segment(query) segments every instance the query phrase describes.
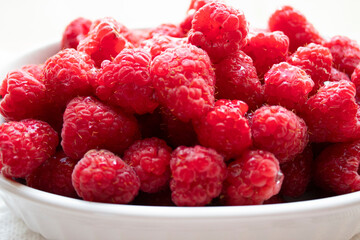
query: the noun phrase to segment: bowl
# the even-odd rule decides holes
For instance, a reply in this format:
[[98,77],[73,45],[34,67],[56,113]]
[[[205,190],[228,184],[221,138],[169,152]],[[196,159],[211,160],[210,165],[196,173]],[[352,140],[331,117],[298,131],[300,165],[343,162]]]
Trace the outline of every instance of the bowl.
[[[47,239],[68,240],[91,240],[100,239],[104,240],[117,239],[125,240],[144,239],[169,240],[219,240],[256,240],[260,239],[275,240],[283,239],[300,240],[306,239],[317,240],[348,240],[360,231],[360,192],[353,193],[319,199],[299,201],[295,202],[254,206],[171,207],[130,205],[97,203],[64,197],[34,189],[13,180],[0,176],[0,195],[11,210],[24,221],[27,226],[33,231],[39,233]],[[50,56],[56,53],[59,49],[59,43],[52,43],[42,48],[33,50],[14,61],[6,67],[2,68],[4,77],[6,72],[30,63],[42,63]]]

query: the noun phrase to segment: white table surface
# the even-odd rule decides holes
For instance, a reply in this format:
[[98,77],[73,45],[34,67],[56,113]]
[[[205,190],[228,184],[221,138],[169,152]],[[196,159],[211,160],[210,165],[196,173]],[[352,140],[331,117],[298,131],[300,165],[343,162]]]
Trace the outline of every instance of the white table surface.
[[[59,1],[51,0],[34,0],[30,1],[22,0],[0,0],[0,68],[13,59],[30,50],[61,39],[62,33],[66,25],[72,20],[80,16],[94,20],[106,16],[111,16],[130,28],[143,28],[156,26],[162,23],[178,23],[183,19],[190,0],[104,0],[100,1],[90,0],[86,1],[66,0]],[[356,26],[360,21],[360,16],[358,12],[360,8],[360,0],[329,0],[325,1],[291,0],[254,0],[250,1],[242,0],[227,0],[231,5],[243,10],[252,27],[266,28],[268,16],[277,8],[285,4],[291,5],[303,12],[307,17],[323,35],[330,37],[337,34],[346,35],[354,39],[360,39],[360,28]],[[13,215],[0,198],[0,240],[44,240],[41,236],[28,230],[22,221]],[[360,240],[360,235],[351,239]]]

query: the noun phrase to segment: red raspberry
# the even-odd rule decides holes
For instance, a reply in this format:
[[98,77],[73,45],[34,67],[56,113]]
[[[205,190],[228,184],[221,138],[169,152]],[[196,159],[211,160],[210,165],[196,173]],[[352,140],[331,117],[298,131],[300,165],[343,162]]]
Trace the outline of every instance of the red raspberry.
[[329,49],[318,44],[311,43],[303,47],[299,47],[287,60],[288,63],[294,66],[300,67],[302,69],[309,75],[315,84],[313,90],[314,94],[324,82],[329,80],[331,75],[332,63],[332,56]]
[[127,28],[112,18],[108,17],[94,21],[86,38],[83,39],[79,44],[77,49],[82,52],[84,52],[90,56],[94,60],[97,67],[100,67],[103,60],[110,60],[114,58],[125,48],[131,48],[131,45],[126,38],[126,35],[130,33]]
[[36,79],[33,75],[25,71],[21,70],[16,70],[8,73],[3,81],[0,89],[0,93],[2,97],[0,104],[0,112],[4,117],[6,121],[13,120],[20,120],[28,118],[39,118],[44,115],[45,111],[44,109],[46,89],[44,84]]
[[236,99],[241,100],[247,103],[250,109],[250,110],[254,110],[261,106],[263,102],[263,89],[255,68],[253,65],[252,59],[243,52],[241,51],[230,54],[215,65],[217,94],[216,97],[219,99]]
[[283,61],[282,63],[271,66],[273,67],[265,74],[264,78],[265,82],[264,87],[264,97],[266,102],[273,105],[280,105],[285,107],[290,110],[295,109],[299,111],[305,103],[308,98],[308,95],[312,90],[315,84],[305,71],[298,67],[289,64]]
[[107,149],[117,154],[122,154],[124,150],[132,144],[135,140],[139,138],[139,128],[136,120],[132,115],[127,115],[118,109],[113,108],[106,105],[92,97],[76,97],[68,104],[63,117],[64,121],[61,136],[62,136],[62,140],[61,144],[65,153],[70,157],[76,159],[80,159],[87,151],[95,148],[102,149],[102,148]]
[[270,32],[265,32],[261,31],[259,32],[255,32],[248,35],[247,43],[242,49],[245,53],[251,57],[254,63],[254,65],[260,78],[262,78],[266,72],[270,69],[272,65],[282,62],[286,60],[288,54],[289,44],[289,38],[284,34],[280,31]]
[[290,41],[289,50],[290,52],[294,52],[298,47],[308,45],[306,44],[313,43],[322,44],[325,40],[320,36],[318,32],[310,22],[306,18],[302,13],[290,6],[284,6],[277,10],[270,16],[268,24],[271,31],[281,31],[288,36]]
[[302,115],[309,129],[310,140],[314,142],[342,142],[351,140],[356,136],[358,120],[357,116],[358,106],[355,101],[355,96],[356,90],[354,84],[348,81],[342,80],[338,82],[325,82],[324,86],[320,88],[316,94],[309,98],[306,104]]
[[351,81],[349,77],[346,73],[340,71],[333,67],[332,67],[331,71],[331,75],[329,81],[338,81],[342,80]]
[[281,164],[280,168],[284,175],[284,180],[281,189],[282,196],[283,195],[296,198],[304,194],[310,182],[312,175],[311,173],[313,169],[313,155],[312,151],[310,147],[306,147],[304,151],[296,156],[294,160]]
[[358,171],[360,163],[360,144],[359,140],[354,142],[346,143],[339,143],[333,144],[328,147],[322,151],[320,155],[315,159],[315,174],[314,172],[315,183],[323,189],[327,191],[334,192],[338,194],[350,193],[356,191],[360,191],[360,177]]
[[356,96],[358,101],[360,98],[360,63],[355,69],[352,75],[351,76],[351,83],[352,81],[356,88]]
[[251,120],[251,129],[254,147],[272,152],[281,163],[283,163],[292,160],[295,156],[303,151],[308,142],[308,138],[307,127],[303,119],[299,117],[291,111],[279,106],[263,106],[254,112],[254,114]]
[[167,187],[170,179],[170,161],[172,149],[168,146],[165,141],[155,137],[153,138],[149,138],[137,141],[126,150],[124,154],[124,162],[133,167],[139,178],[141,183],[140,189],[144,192],[151,193],[159,192],[161,190]]
[[29,73],[30,74],[37,80],[42,82],[44,77],[43,78],[43,74],[44,64],[29,64],[21,67],[21,71],[22,70]]
[[75,166],[72,176],[72,183],[78,195],[85,200],[89,201],[124,204],[131,202],[138,193],[140,186],[140,181],[134,170],[121,159],[121,158],[106,150],[89,150],[84,156]]
[[224,183],[223,192],[223,197],[226,205],[256,205],[261,204],[266,200],[279,193],[283,179],[283,175],[280,169],[279,163],[275,156],[270,152],[259,150],[254,150],[250,151],[246,151],[242,156],[231,162],[227,169],[228,173],[227,177]]
[[186,39],[187,38],[174,38],[169,36],[161,35],[157,35],[149,39],[146,40],[141,43],[141,47],[146,50],[151,54],[152,58],[153,59],[164,51],[169,48],[173,48],[177,46],[185,43]]
[[139,49],[125,49],[111,62],[103,62],[102,67],[98,75],[98,86],[96,90],[96,95],[102,100],[111,104],[122,108],[131,113],[143,114],[152,112],[157,108],[158,103],[155,99],[155,94],[149,69],[151,57],[145,50]]
[[174,150],[170,162],[170,167],[173,176],[170,183],[170,187],[172,192],[172,201],[178,206],[203,206],[210,203],[210,201],[221,193],[222,183],[226,176],[226,166],[222,156],[212,149],[197,145],[193,147],[187,147],[181,146]]
[[202,7],[197,11],[195,12],[192,23],[192,28],[188,34],[188,42],[203,49],[207,52],[214,63],[231,53],[239,50],[245,43],[245,39],[248,32],[248,23],[245,18],[244,14],[240,11],[220,2],[210,2]]
[[76,49],[80,41],[84,39],[88,33],[89,32],[92,21],[81,17],[79,17],[70,22],[65,29],[65,30],[62,37],[61,46],[62,49],[67,48],[72,48]]
[[83,96],[92,95],[93,90],[90,84],[94,80],[95,76],[94,66],[93,62],[88,55],[77,51],[74,49],[68,48],[70,49],[64,49],[48,59],[45,63],[44,72],[44,83],[46,87],[48,101],[54,104],[60,108],[66,106],[67,102],[76,96],[83,95]]
[[27,185],[33,188],[60,195],[70,197],[76,198],[78,197],[72,183],[71,175],[76,164],[77,160],[72,159],[65,155],[64,151],[58,151],[55,155],[48,159],[41,165],[30,174],[26,177],[26,181]]
[[239,100],[218,100],[215,104],[214,109],[206,114],[195,127],[199,141],[203,146],[212,148],[223,155],[224,155],[226,160],[237,157],[245,150],[252,145],[250,128],[247,120],[244,116],[248,109],[248,106],[243,102]]
[[157,35],[168,36],[172,37],[179,38],[185,37],[185,35],[180,27],[176,25],[172,24],[161,24],[155,28],[150,30],[148,37],[148,38],[152,38]]
[[3,166],[2,171],[5,175],[13,177],[22,178],[26,177],[28,175],[54,154],[59,141],[57,133],[45,122],[37,120],[26,119],[19,122],[7,122],[0,125],[0,160]]
[[345,36],[333,36],[331,40],[325,43],[324,46],[329,48],[331,52],[333,59],[333,66],[339,70],[344,72],[350,76],[354,70],[360,62],[360,47],[356,41],[349,38]]
[[179,146],[193,146],[198,144],[197,135],[191,122],[184,122],[180,120],[172,114],[170,110],[161,108],[161,128],[165,136],[166,141],[173,147],[175,148]]
[[215,75],[208,55],[202,50],[190,44],[186,44],[167,49],[159,55],[152,61],[150,70],[154,85],[155,90],[160,104],[167,108],[179,119],[186,122],[190,120],[199,118],[211,108],[214,103],[214,95]]

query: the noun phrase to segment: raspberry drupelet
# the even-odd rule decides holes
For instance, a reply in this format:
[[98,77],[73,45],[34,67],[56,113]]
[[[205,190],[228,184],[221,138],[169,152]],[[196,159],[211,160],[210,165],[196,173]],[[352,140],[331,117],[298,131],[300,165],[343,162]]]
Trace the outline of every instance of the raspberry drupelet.
[[294,113],[281,106],[263,106],[255,111],[251,119],[251,131],[253,139],[253,144],[256,148],[272,152],[281,164],[292,160],[295,156],[303,151],[308,142],[308,136],[307,127],[304,121]]
[[143,114],[152,112],[157,108],[158,104],[155,98],[155,94],[149,69],[151,58],[150,54],[144,50],[140,49],[123,49],[112,62],[104,61],[98,75],[98,79],[96,91],[96,95],[102,100],[112,105],[118,106],[131,113]]
[[61,135],[62,139],[61,144],[65,153],[70,157],[79,160],[89,150],[96,148],[99,149],[106,149],[115,153],[116,154],[121,154],[136,140],[140,138],[139,127],[136,118],[123,112],[121,109],[114,108],[107,105],[92,97],[76,97],[68,104],[63,116],[64,122]]
[[205,5],[195,12],[192,22],[192,27],[188,34],[188,42],[205,50],[209,55],[214,64],[229,54],[239,50],[245,43],[245,39],[248,33],[248,23],[243,13],[240,11],[224,3],[215,1],[216,2],[211,2]]
[[261,106],[263,102],[263,88],[259,79],[251,58],[242,51],[238,51],[230,54],[215,65],[216,81],[216,95],[217,99],[234,99],[241,100],[247,103],[250,110],[254,110]]
[[207,113],[198,123],[194,124],[200,144],[206,147],[212,148],[223,155],[224,155],[226,160],[238,157],[241,153],[252,145],[251,136],[251,131],[247,120],[244,116],[248,109],[247,103],[239,100],[227,100],[223,99],[217,101],[215,104],[214,109]]
[[153,59],[150,69],[152,79],[159,103],[164,107],[170,110],[174,116],[185,122],[194,119],[198,119],[209,110],[213,106],[214,102],[215,74],[209,58],[205,51],[190,44],[184,44],[173,48],[169,48]]
[[167,145],[165,141],[158,138],[153,137],[153,138],[142,139],[137,141],[133,144],[125,151],[123,159],[126,164],[130,165],[134,169],[138,176],[141,184],[140,189],[141,191],[149,193],[155,193],[165,189],[168,185],[170,178],[170,161],[172,149]]
[[279,193],[283,179],[283,175],[280,169],[279,162],[273,154],[269,152],[261,150],[250,150],[245,152],[238,158],[234,161],[230,163],[227,169],[228,173],[226,180],[224,181],[224,185],[222,193],[222,199],[226,205],[256,205],[263,204],[264,201]]
[[3,123],[0,127],[0,154],[1,158],[0,160],[3,166],[2,173],[7,176],[19,178],[24,178],[30,174],[45,161],[52,156],[55,152],[59,142],[58,134],[52,129],[50,125],[44,122],[39,120],[26,119],[19,122],[14,121]]
[[66,155],[63,151],[58,151],[57,153],[48,159],[37,168],[29,175],[26,178],[26,182],[28,186],[51,193],[74,198],[77,198],[78,196],[72,184],[72,173],[75,166],[77,162],[77,160],[72,159]]
[[134,170],[119,157],[115,155],[111,152],[106,150],[89,150],[84,156],[76,165],[72,174],[72,183],[78,195],[83,199],[88,201],[123,204],[131,202],[135,198],[139,191],[140,185],[140,181]]
[[80,41],[84,39],[88,33],[89,32],[92,21],[88,19],[82,18],[84,17],[79,17],[70,22],[65,29],[63,33],[61,44],[61,48],[63,49],[68,48],[72,48],[76,49]]
[[172,174],[172,178],[170,183],[170,187],[172,192],[172,201],[178,206],[203,206],[209,204],[213,198],[216,198],[221,193],[222,183],[226,177],[226,166],[223,157],[214,150],[197,145],[193,147],[180,146],[173,151],[170,162],[170,166]]

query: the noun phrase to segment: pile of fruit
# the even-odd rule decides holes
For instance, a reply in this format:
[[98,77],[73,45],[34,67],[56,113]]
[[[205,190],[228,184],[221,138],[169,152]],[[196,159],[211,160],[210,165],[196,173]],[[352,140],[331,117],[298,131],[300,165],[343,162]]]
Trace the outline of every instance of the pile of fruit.
[[25,181],[28,186],[59,195],[91,201],[111,203],[189,206],[222,205],[250,205],[285,202],[287,198],[300,198],[312,187],[331,194],[344,194],[360,190],[359,164],[360,160],[360,46],[346,36],[335,36],[326,40],[306,18],[302,13],[290,6],[285,6],[275,11],[269,18],[267,29],[251,28],[243,12],[220,0],[193,0],[181,24],[164,23],[154,29],[130,30],[110,16],[92,21],[82,18],[75,19],[65,28],[60,51],[39,65],[28,65],[8,73],[0,86],[0,111],[5,121],[0,127],[0,169],[5,177]]

